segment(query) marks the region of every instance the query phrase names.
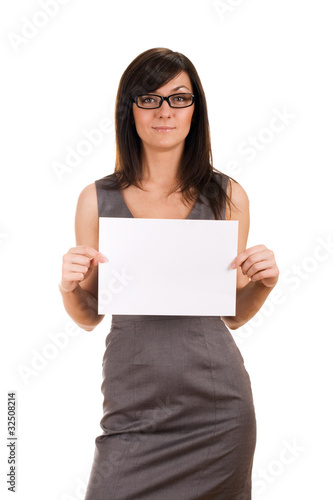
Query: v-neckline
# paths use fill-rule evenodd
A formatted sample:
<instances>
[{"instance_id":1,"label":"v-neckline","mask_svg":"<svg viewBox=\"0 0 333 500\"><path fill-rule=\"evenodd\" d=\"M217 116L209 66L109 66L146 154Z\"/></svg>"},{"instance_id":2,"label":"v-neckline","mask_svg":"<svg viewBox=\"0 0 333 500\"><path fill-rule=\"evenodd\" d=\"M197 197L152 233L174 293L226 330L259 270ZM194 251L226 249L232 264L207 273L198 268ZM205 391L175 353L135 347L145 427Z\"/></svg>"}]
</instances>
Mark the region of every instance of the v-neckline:
<instances>
[{"instance_id":1,"label":"v-neckline","mask_svg":"<svg viewBox=\"0 0 333 500\"><path fill-rule=\"evenodd\" d=\"M132 213L130 211L126 203L122 193L120 189L118 189L118 192L122 201L122 203L127 210L130 216L130 218L132 218L134 219L139 217L134 217ZM197 199L189 215L185 218L181 218L171 219L172 220L189 220L193 214L197 207L198 201Z\"/></svg>"}]
</instances>

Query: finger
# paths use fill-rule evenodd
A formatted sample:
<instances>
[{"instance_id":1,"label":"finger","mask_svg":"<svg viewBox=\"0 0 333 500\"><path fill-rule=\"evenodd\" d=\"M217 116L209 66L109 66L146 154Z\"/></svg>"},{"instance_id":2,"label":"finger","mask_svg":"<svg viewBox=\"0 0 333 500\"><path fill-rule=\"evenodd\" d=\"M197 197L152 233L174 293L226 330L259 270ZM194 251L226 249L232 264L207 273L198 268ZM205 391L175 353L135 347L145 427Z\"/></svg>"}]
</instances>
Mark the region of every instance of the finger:
<instances>
[{"instance_id":1,"label":"finger","mask_svg":"<svg viewBox=\"0 0 333 500\"><path fill-rule=\"evenodd\" d=\"M69 271L64 273L63 276L63 281L65 281L69 283L74 282L79 283L77 282L81 282L85 280L91 275L92 271L92 267L89 268L83 272L80 272L79 267L78 265L78 269L72 269Z\"/></svg>"},{"instance_id":2,"label":"finger","mask_svg":"<svg viewBox=\"0 0 333 500\"><path fill-rule=\"evenodd\" d=\"M235 257L236 258L232 261L231 266L234 270L235 269L241 265L247 258L256 253L267 249L264 245L256 245L258 246L251 247L243 251Z\"/></svg>"},{"instance_id":3,"label":"finger","mask_svg":"<svg viewBox=\"0 0 333 500\"><path fill-rule=\"evenodd\" d=\"M70 263L68 264L64 264L64 269L68 271L69 272L74 272L86 274L89 268L88 266L84 266L76 264Z\"/></svg>"},{"instance_id":4,"label":"finger","mask_svg":"<svg viewBox=\"0 0 333 500\"><path fill-rule=\"evenodd\" d=\"M241 267L243 274L247 274L249 269L254 265L261 262L266 262L266 267L270 267L272 264L270 257L270 253L267 249L266 251L258 252L251 255L245 260L241 266Z\"/></svg>"},{"instance_id":5,"label":"finger","mask_svg":"<svg viewBox=\"0 0 333 500\"><path fill-rule=\"evenodd\" d=\"M276 275L272 273L272 269L266 269L264 270L256 273L251 277L251 281L255 281L254 282L266 279L276 279Z\"/></svg>"},{"instance_id":6,"label":"finger","mask_svg":"<svg viewBox=\"0 0 333 500\"><path fill-rule=\"evenodd\" d=\"M66 273L66 276L64 276L63 281L66 282L78 282L82 281L85 277L85 275L84 273L74 272L73 272Z\"/></svg>"},{"instance_id":7,"label":"finger","mask_svg":"<svg viewBox=\"0 0 333 500\"><path fill-rule=\"evenodd\" d=\"M63 259L64 263L65 264L69 265L74 264L90 267L91 260L89 257L82 255L69 253L65 255Z\"/></svg>"},{"instance_id":8,"label":"finger","mask_svg":"<svg viewBox=\"0 0 333 500\"><path fill-rule=\"evenodd\" d=\"M83 255L89 257L89 259L93 259L97 262L95 263L101 262L105 262L108 260L105 256L95 249L91 247L86 245L81 245L83 246L74 247L69 250L69 253Z\"/></svg>"},{"instance_id":9,"label":"finger","mask_svg":"<svg viewBox=\"0 0 333 500\"><path fill-rule=\"evenodd\" d=\"M96 257L92 258L90 262L91 266L95 266L99 264L100 263L108 262L108 260L103 254L99 253L98 254Z\"/></svg>"},{"instance_id":10,"label":"finger","mask_svg":"<svg viewBox=\"0 0 333 500\"><path fill-rule=\"evenodd\" d=\"M257 273L270 269L270 267L265 259L264 261L257 262L249 267L246 272L243 273L250 278L252 281L252 277Z\"/></svg>"}]
</instances>

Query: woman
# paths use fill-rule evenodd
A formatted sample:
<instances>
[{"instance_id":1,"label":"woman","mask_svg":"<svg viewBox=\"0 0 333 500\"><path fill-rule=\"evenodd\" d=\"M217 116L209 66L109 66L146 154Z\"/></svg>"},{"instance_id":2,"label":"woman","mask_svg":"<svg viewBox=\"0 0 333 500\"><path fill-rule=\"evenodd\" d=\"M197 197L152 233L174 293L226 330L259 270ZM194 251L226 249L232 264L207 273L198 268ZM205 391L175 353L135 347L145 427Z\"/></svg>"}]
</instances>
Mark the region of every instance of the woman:
<instances>
[{"instance_id":1,"label":"woman","mask_svg":"<svg viewBox=\"0 0 333 500\"><path fill-rule=\"evenodd\" d=\"M103 417L101 421L102 434L96 438L95 454L85 500L251 500L251 476L256 437L256 421L250 381L240 352L226 326L232 329L240 327L256 314L277 282L279 272L272 252L263 245L246 248L249 226L248 198L243 188L229 177L212 168L206 100L199 77L192 63L183 54L162 48L155 48L142 53L128 66L120 81L116 103L116 137L117 151L115 172L86 187L79 196L76 214L76 246L64 255L60 287L66 311L79 326L90 332L104 317L97 312L97 264L105 262L105 257L98 252L98 216L179 219L226 219L239 221L239 248L232 265L237 271L236 317L113 315L103 360Z\"/></svg>"}]
</instances>

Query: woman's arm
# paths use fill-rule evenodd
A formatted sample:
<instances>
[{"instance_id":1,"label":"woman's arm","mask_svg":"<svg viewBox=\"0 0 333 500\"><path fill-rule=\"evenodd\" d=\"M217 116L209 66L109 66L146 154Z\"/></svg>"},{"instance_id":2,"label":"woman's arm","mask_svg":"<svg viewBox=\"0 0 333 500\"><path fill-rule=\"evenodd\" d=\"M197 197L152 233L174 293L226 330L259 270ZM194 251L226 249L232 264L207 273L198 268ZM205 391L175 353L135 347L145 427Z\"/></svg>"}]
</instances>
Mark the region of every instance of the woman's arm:
<instances>
[{"instance_id":1,"label":"woman's arm","mask_svg":"<svg viewBox=\"0 0 333 500\"><path fill-rule=\"evenodd\" d=\"M231 180L228 184L228 192L235 206L226 210L226 220L239 220L238 254L237 255L230 266L237 269L237 281L236 312L236 316L225 316L221 318L229 328L236 329L242 326L248 321L257 313L264 303L266 299L278 280L279 272L273 252L262 245L246 248L249 230L250 219L249 214L249 201L245 191L240 185Z\"/></svg>"},{"instance_id":2,"label":"woman's arm","mask_svg":"<svg viewBox=\"0 0 333 500\"><path fill-rule=\"evenodd\" d=\"M95 327L103 319L104 315L98 315L97 299L98 289L98 269L97 264L100 262L105 262L102 255L98 251L98 216L97 197L95 184L89 184L81 193L78 199L75 220L76 247L71 248L63 257L62 276L59 288L62 295L64 306L66 311L73 320L82 328L88 331L92 331Z\"/></svg>"}]
</instances>

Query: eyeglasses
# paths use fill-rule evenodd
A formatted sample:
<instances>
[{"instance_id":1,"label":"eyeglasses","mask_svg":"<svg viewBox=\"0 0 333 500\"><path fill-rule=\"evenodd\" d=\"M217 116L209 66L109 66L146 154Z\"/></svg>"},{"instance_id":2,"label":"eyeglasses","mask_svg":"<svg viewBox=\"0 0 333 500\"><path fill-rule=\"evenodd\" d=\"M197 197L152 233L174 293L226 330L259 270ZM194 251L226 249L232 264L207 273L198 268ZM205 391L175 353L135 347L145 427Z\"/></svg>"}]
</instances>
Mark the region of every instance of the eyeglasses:
<instances>
[{"instance_id":1,"label":"eyeglasses","mask_svg":"<svg viewBox=\"0 0 333 500\"><path fill-rule=\"evenodd\" d=\"M173 94L167 97L163 97L158 95L152 94L146 94L135 97L133 100L138 107L144 109L155 109L160 108L164 100L168 102L169 106L172 108L185 108L193 105L195 96L190 93L180 93L178 94Z\"/></svg>"}]
</instances>

